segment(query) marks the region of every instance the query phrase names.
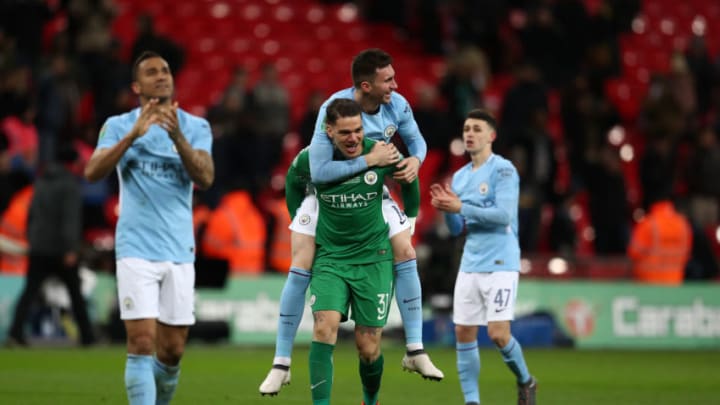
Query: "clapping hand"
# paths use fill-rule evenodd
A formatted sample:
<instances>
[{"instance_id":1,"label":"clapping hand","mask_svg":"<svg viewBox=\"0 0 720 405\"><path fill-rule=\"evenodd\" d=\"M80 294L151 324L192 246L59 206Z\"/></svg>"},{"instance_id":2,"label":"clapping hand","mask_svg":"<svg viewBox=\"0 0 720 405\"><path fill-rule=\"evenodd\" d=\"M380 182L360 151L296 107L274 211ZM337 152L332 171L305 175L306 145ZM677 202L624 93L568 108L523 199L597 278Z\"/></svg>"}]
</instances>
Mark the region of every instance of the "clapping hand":
<instances>
[{"instance_id":1,"label":"clapping hand","mask_svg":"<svg viewBox=\"0 0 720 405\"><path fill-rule=\"evenodd\" d=\"M160 99L152 98L142 106L140 114L131 131L133 139L136 139L146 134L149 128L153 124L158 123L158 113L157 106Z\"/></svg>"},{"instance_id":2,"label":"clapping hand","mask_svg":"<svg viewBox=\"0 0 720 405\"><path fill-rule=\"evenodd\" d=\"M182 134L180 131L177 115L178 102L176 101L170 106L160 106L158 109L159 116L159 120L158 124L167 131L171 139L175 140L179 138Z\"/></svg>"},{"instance_id":3,"label":"clapping hand","mask_svg":"<svg viewBox=\"0 0 720 405\"><path fill-rule=\"evenodd\" d=\"M430 186L431 202L432 206L441 211L452 213L459 213L462 205L460 198L452 191L449 184L442 185L435 183Z\"/></svg>"}]
</instances>

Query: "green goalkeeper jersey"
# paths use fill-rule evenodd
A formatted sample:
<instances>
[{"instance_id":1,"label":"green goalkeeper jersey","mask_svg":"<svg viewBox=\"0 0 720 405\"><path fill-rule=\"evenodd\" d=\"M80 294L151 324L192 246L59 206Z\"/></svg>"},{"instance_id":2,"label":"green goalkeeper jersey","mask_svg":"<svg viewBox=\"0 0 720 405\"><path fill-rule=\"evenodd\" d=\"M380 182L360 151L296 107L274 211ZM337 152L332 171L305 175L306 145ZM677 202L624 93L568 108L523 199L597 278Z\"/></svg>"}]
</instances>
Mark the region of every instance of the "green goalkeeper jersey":
<instances>
[{"instance_id":1,"label":"green goalkeeper jersey","mask_svg":"<svg viewBox=\"0 0 720 405\"><path fill-rule=\"evenodd\" d=\"M359 264L372 263L392 259L392 253L388 235L388 226L385 222L382 213L383 180L386 175L396 170L394 166L370 168L340 182L315 185L316 192L320 211L316 233L316 249L315 263L336 263ZM309 177L309 163L307 148L300 152L291 165L286 178L286 201L292 217L302 201ZM406 206L416 215L419 203L418 181L403 188L403 199ZM372 148L375 141L365 138L363 146L363 154L367 154Z\"/></svg>"},{"instance_id":2,"label":"green goalkeeper jersey","mask_svg":"<svg viewBox=\"0 0 720 405\"><path fill-rule=\"evenodd\" d=\"M309 157L309 146L298 152L287 172L285 186L285 195L286 205L291 218L294 218L297 210L301 205L307 194L314 191L310 180ZM409 184L401 183L401 195L403 203L403 210L408 217L417 217L419 210L420 201L419 188L419 181L417 178Z\"/></svg>"}]
</instances>

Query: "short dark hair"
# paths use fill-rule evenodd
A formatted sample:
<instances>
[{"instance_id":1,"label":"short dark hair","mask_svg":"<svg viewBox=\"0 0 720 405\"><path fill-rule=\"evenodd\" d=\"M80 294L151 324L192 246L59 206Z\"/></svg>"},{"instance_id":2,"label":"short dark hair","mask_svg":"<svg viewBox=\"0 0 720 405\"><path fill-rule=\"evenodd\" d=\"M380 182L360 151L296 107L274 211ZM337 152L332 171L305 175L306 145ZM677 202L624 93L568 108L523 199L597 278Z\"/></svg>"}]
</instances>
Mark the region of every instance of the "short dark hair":
<instances>
[{"instance_id":1,"label":"short dark hair","mask_svg":"<svg viewBox=\"0 0 720 405\"><path fill-rule=\"evenodd\" d=\"M376 74L376 70L388 66L392 63L392 58L389 54L382 50L377 48L371 48L363 51L356 55L352 62L351 72L353 83L355 88L359 88L361 83L364 81L372 81Z\"/></svg>"},{"instance_id":2,"label":"short dark hair","mask_svg":"<svg viewBox=\"0 0 720 405\"><path fill-rule=\"evenodd\" d=\"M465 119L476 119L485 121L494 131L497 131L497 122L493 115L489 112L485 110L481 109L474 109L469 111Z\"/></svg>"},{"instance_id":3,"label":"short dark hair","mask_svg":"<svg viewBox=\"0 0 720 405\"><path fill-rule=\"evenodd\" d=\"M351 99L336 98L330 102L326 109L326 116L325 120L326 124L334 125L340 118L359 116L362 112L361 106L355 100Z\"/></svg>"},{"instance_id":4,"label":"short dark hair","mask_svg":"<svg viewBox=\"0 0 720 405\"><path fill-rule=\"evenodd\" d=\"M144 60L156 57L164 59L161 55L156 52L152 51L143 51L136 59L133 64L132 69L132 77L133 81L137 80L138 74L139 66Z\"/></svg>"}]
</instances>

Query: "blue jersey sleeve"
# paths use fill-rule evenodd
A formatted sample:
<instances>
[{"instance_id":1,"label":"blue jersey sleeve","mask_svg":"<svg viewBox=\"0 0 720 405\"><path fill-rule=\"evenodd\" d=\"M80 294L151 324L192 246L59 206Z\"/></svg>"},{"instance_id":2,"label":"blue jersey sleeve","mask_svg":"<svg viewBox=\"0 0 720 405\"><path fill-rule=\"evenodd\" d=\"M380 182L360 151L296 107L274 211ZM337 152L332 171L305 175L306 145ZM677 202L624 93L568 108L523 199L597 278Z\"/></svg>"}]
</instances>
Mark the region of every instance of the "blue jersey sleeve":
<instances>
[{"instance_id":1,"label":"blue jersey sleeve","mask_svg":"<svg viewBox=\"0 0 720 405\"><path fill-rule=\"evenodd\" d=\"M313 136L309 148L309 162L312 181L316 183L326 183L336 181L350 176L365 170L368 168L365 158L361 156L354 159L337 161L333 160L333 146L327 135L325 128L325 123L326 107L329 100L320 108L318 115Z\"/></svg>"},{"instance_id":2,"label":"blue jersey sleeve","mask_svg":"<svg viewBox=\"0 0 720 405\"><path fill-rule=\"evenodd\" d=\"M464 220L461 214L454 213L444 213L445 220L450 232L451 236L456 236L460 235L464 228Z\"/></svg>"},{"instance_id":3,"label":"blue jersey sleeve","mask_svg":"<svg viewBox=\"0 0 720 405\"><path fill-rule=\"evenodd\" d=\"M517 172L513 166L506 166L498 169L494 174L493 179L495 183L495 202L491 205L481 207L468 202L463 202L461 209L461 213L468 221L472 221L486 225L495 225L506 226L510 225L513 217L513 213L517 208L519 200L519 178Z\"/></svg>"},{"instance_id":4,"label":"blue jersey sleeve","mask_svg":"<svg viewBox=\"0 0 720 405\"><path fill-rule=\"evenodd\" d=\"M124 135L122 132L122 126L118 124L118 117L111 117L106 120L101 129L99 133L98 138L96 149L102 149L111 147L115 145Z\"/></svg>"},{"instance_id":5,"label":"blue jersey sleeve","mask_svg":"<svg viewBox=\"0 0 720 405\"><path fill-rule=\"evenodd\" d=\"M185 135L192 148L198 150L202 150L211 153L212 143L212 135L209 123L204 118L194 117L184 112L183 113L191 125L188 126L189 133Z\"/></svg>"},{"instance_id":6,"label":"blue jersey sleeve","mask_svg":"<svg viewBox=\"0 0 720 405\"><path fill-rule=\"evenodd\" d=\"M405 98L394 92L393 96L398 100L394 100L396 114L398 121L398 131L411 156L417 157L421 163L425 160L427 153L427 145L425 140L421 133L416 121L409 103Z\"/></svg>"}]
</instances>

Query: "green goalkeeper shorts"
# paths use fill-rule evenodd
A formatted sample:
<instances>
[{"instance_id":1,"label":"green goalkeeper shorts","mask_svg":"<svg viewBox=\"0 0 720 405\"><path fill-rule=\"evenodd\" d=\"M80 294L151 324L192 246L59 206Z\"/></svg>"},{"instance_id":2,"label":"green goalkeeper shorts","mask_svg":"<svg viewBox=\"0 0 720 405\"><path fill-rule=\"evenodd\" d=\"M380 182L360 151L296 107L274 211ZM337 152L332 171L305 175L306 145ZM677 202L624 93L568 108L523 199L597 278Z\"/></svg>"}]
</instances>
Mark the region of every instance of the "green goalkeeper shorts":
<instances>
[{"instance_id":1,"label":"green goalkeeper shorts","mask_svg":"<svg viewBox=\"0 0 720 405\"><path fill-rule=\"evenodd\" d=\"M372 327L382 327L386 324L394 289L392 261L384 261L375 263L358 265L346 264L320 264L313 268L310 286L311 296L310 303L313 313L319 311L336 311L342 314L343 321L348 318L348 308L352 318L357 325Z\"/></svg>"}]
</instances>

